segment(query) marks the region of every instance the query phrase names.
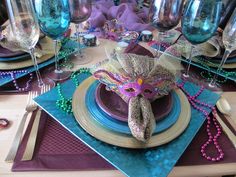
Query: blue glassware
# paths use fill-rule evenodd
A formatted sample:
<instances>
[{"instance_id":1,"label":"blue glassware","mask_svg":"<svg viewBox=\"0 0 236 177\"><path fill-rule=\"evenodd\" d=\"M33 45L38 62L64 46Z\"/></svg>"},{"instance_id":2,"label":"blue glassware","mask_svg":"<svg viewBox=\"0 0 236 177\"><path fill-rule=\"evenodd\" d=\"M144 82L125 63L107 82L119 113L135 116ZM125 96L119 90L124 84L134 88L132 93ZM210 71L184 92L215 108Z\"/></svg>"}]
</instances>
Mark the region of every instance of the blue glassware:
<instances>
[{"instance_id":1,"label":"blue glassware","mask_svg":"<svg viewBox=\"0 0 236 177\"><path fill-rule=\"evenodd\" d=\"M57 48L59 40L63 38L64 33L68 30L70 23L70 13L69 4L68 0L36 0L35 2L34 0L34 5L37 16L39 23L40 28L43 33L54 40L55 42L55 69L54 74L52 74L51 78L56 81L64 80L70 76L70 72L66 71L66 72L61 69L58 63L58 52Z\"/></svg>"},{"instance_id":2,"label":"blue glassware","mask_svg":"<svg viewBox=\"0 0 236 177\"><path fill-rule=\"evenodd\" d=\"M222 4L221 0L188 0L186 5L182 19L182 32L186 39L192 44L191 49L190 57L189 58L189 63L185 74L184 75L185 77L189 77L189 71L191 63L192 57L193 45L200 44L207 41L209 39L214 35L218 27L220 21L221 15Z\"/></svg>"}]
</instances>

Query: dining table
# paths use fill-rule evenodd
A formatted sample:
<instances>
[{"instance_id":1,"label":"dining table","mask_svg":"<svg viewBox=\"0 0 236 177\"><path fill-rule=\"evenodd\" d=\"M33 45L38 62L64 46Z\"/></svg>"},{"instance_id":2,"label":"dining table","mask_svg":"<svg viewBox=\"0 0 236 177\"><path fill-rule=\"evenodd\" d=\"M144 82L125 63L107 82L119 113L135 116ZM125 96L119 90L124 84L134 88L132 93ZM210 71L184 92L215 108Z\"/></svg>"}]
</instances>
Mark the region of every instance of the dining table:
<instances>
[{"instance_id":1,"label":"dining table","mask_svg":"<svg viewBox=\"0 0 236 177\"><path fill-rule=\"evenodd\" d=\"M0 129L0 177L42 177L40 176L49 177L62 177L66 176L75 177L81 176L92 177L120 177L125 176L120 171L116 170L96 170L68 171L59 170L57 171L40 171L18 172L11 172L12 163L8 163L4 161L5 158L11 146L12 142L17 130L22 117L24 113L27 100L27 92L21 93L14 93L0 92L0 118L7 118L10 122L10 126L6 129ZM236 163L229 163L213 162L209 164L199 165L194 165L178 166L174 167L169 176L172 177L196 177L213 176L217 177L227 175L236 175ZM92 62L88 64L84 65L80 65L76 64L79 58L73 56L69 57L74 64L73 70L76 70L82 67L90 67L99 62L107 58L105 51L107 47L115 46L118 44L114 41L103 39L98 39L100 44L96 45L98 46L85 48L84 51L88 56L92 58ZM232 117L236 119L236 90L234 91L226 91L221 93L228 101L232 109ZM176 62L176 67L182 67L180 61L175 61L173 60L174 64ZM149 46L145 43L141 43L144 47L149 48ZM26 125L28 124L30 119L27 119ZM224 151L228 151L225 148Z\"/></svg>"}]
</instances>

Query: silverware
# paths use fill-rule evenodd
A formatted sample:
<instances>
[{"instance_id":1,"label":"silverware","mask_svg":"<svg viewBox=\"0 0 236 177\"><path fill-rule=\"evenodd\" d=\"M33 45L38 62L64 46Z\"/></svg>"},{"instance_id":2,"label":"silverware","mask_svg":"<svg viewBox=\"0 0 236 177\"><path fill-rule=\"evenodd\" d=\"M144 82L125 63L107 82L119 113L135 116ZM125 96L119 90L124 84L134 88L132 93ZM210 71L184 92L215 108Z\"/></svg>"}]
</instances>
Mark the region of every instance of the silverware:
<instances>
[{"instance_id":1,"label":"silverware","mask_svg":"<svg viewBox=\"0 0 236 177\"><path fill-rule=\"evenodd\" d=\"M229 123L234 129L236 132L236 119L233 119L231 115L231 107L227 100L223 97L222 97L217 101L216 105L218 109L224 116Z\"/></svg>"},{"instance_id":2,"label":"silverware","mask_svg":"<svg viewBox=\"0 0 236 177\"><path fill-rule=\"evenodd\" d=\"M9 152L5 160L7 162L13 162L15 158L19 145L20 144L23 132L25 123L27 118L29 114L31 115L33 111L37 109L37 106L33 100L37 95L37 92L35 91L30 91L28 95L27 103L25 111L26 111L22 118L19 126L15 136Z\"/></svg>"},{"instance_id":3,"label":"silverware","mask_svg":"<svg viewBox=\"0 0 236 177\"><path fill-rule=\"evenodd\" d=\"M217 114L216 113L216 118L219 123L221 126L223 130L233 145L236 150L236 137L233 133L221 119L219 115Z\"/></svg>"},{"instance_id":4,"label":"silverware","mask_svg":"<svg viewBox=\"0 0 236 177\"><path fill-rule=\"evenodd\" d=\"M27 161L32 159L36 143L38 131L40 120L42 110L43 109L39 108L36 114L35 119L33 123L32 127L27 143L23 156L21 160L22 161ZM45 94L44 93L49 91L50 89L50 85L43 85L41 89L41 94Z\"/></svg>"}]
</instances>

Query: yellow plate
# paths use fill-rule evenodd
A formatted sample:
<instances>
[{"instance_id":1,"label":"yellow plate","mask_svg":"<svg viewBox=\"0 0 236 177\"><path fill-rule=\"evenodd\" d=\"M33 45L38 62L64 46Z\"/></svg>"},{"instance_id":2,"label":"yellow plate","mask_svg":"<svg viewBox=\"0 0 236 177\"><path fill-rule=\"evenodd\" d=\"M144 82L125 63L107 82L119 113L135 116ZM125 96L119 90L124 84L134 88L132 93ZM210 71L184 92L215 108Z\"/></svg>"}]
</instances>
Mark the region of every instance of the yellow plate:
<instances>
[{"instance_id":1,"label":"yellow plate","mask_svg":"<svg viewBox=\"0 0 236 177\"><path fill-rule=\"evenodd\" d=\"M187 98L181 90L176 90L181 102L181 112L179 118L175 124L167 130L159 134L153 135L147 143L143 143L138 141L131 136L111 131L103 127L96 122L92 117L87 108L85 104L85 99L86 93L88 89L95 80L93 77L90 77L80 84L80 85L76 90L73 96L72 105L74 115L77 121L84 130L92 136L104 142L117 146L128 148L149 148L159 146L167 143L171 141L177 137L185 130L188 125L190 121L191 113L191 108Z\"/></svg>"}]
</instances>

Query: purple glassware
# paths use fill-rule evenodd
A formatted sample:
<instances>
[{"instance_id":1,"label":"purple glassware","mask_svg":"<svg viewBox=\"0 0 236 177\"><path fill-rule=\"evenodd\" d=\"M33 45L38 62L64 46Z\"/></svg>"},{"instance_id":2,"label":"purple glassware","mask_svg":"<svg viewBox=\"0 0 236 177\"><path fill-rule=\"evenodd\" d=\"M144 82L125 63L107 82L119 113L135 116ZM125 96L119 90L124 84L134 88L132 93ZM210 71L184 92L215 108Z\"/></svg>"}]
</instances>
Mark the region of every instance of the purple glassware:
<instances>
[{"instance_id":1,"label":"purple glassware","mask_svg":"<svg viewBox=\"0 0 236 177\"><path fill-rule=\"evenodd\" d=\"M119 120L120 121L127 122L128 120L128 104L122 100L122 98L118 96L115 92L109 91L107 91L104 84L100 84L97 88L95 93L96 97L96 101L99 107L107 114L115 119ZM171 94L168 95L163 97L152 102L152 109L155 117L157 121L161 120L170 113L173 104L173 100Z\"/></svg>"},{"instance_id":2,"label":"purple glassware","mask_svg":"<svg viewBox=\"0 0 236 177\"><path fill-rule=\"evenodd\" d=\"M79 59L79 64L85 64L90 62L89 58L84 54L81 51L81 46L80 31L79 26L80 28L80 23L84 22L85 21L90 17L92 10L92 4L91 0L69 0L70 10L71 18L71 22L77 24L75 25L76 29L76 36L78 43L78 53L76 53L76 55Z\"/></svg>"},{"instance_id":3,"label":"purple glassware","mask_svg":"<svg viewBox=\"0 0 236 177\"><path fill-rule=\"evenodd\" d=\"M167 31L172 29L178 25L181 18L183 9L184 3L185 0L153 0L150 6L149 16L149 20L153 27L155 27L159 32L157 41L158 40L160 40L160 42L162 42L161 40L164 36ZM160 51L160 47L159 46L158 51Z\"/></svg>"}]
</instances>

